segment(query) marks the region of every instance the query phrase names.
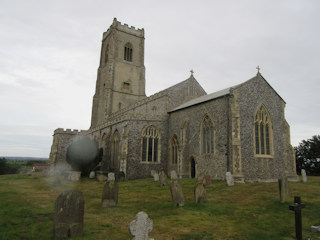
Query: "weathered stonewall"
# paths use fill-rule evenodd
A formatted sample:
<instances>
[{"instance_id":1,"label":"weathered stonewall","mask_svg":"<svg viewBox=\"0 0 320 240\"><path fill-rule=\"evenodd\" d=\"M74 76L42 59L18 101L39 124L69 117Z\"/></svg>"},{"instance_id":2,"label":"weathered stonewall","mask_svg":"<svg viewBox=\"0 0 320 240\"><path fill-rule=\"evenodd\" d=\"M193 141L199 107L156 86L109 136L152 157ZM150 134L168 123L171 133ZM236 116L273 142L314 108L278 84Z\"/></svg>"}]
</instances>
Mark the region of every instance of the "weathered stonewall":
<instances>
[{"instance_id":1,"label":"weathered stonewall","mask_svg":"<svg viewBox=\"0 0 320 240\"><path fill-rule=\"evenodd\" d=\"M289 187L287 177L284 175L282 175L280 179L278 179L279 188L280 198L280 202L282 202L282 203L286 201L286 200L289 196Z\"/></svg>"},{"instance_id":2,"label":"weathered stonewall","mask_svg":"<svg viewBox=\"0 0 320 240\"><path fill-rule=\"evenodd\" d=\"M228 187L229 186L234 186L234 182L233 175L232 176L231 172L227 172L226 175L226 179Z\"/></svg>"},{"instance_id":3,"label":"weathered stonewall","mask_svg":"<svg viewBox=\"0 0 320 240\"><path fill-rule=\"evenodd\" d=\"M89 175L90 180L91 179L94 179L95 177L95 172L93 171L91 171Z\"/></svg>"},{"instance_id":4,"label":"weathered stonewall","mask_svg":"<svg viewBox=\"0 0 320 240\"><path fill-rule=\"evenodd\" d=\"M159 181L159 175L160 174L156 173L152 176L154 177L154 181Z\"/></svg>"},{"instance_id":5,"label":"weathered stonewall","mask_svg":"<svg viewBox=\"0 0 320 240\"><path fill-rule=\"evenodd\" d=\"M83 228L84 206L84 199L81 192L77 190L66 190L59 195L55 203L54 222L53 239L61 239L70 237L81 236L83 233Z\"/></svg>"},{"instance_id":6,"label":"weathered stonewall","mask_svg":"<svg viewBox=\"0 0 320 240\"><path fill-rule=\"evenodd\" d=\"M184 197L181 185L178 180L173 180L170 185L170 189L172 198L173 205L176 206L184 206Z\"/></svg>"},{"instance_id":7,"label":"weathered stonewall","mask_svg":"<svg viewBox=\"0 0 320 240\"><path fill-rule=\"evenodd\" d=\"M141 211L142 212L137 213L135 219L136 220L131 221L129 228L130 233L135 237L131 240L154 240L149 238L148 233L152 231L153 227L153 222L148 216L145 212Z\"/></svg>"},{"instance_id":8,"label":"weathered stonewall","mask_svg":"<svg viewBox=\"0 0 320 240\"><path fill-rule=\"evenodd\" d=\"M177 179L178 179L176 171L172 170L170 173L170 177L172 180Z\"/></svg>"},{"instance_id":9,"label":"weathered stonewall","mask_svg":"<svg viewBox=\"0 0 320 240\"><path fill-rule=\"evenodd\" d=\"M114 173L108 173L108 181L105 183L102 194L102 207L108 208L109 207L113 207L117 205L118 201L118 184L115 180L115 176Z\"/></svg>"},{"instance_id":10,"label":"weathered stonewall","mask_svg":"<svg viewBox=\"0 0 320 240\"><path fill-rule=\"evenodd\" d=\"M197 183L194 189L194 198L196 203L201 203L206 202L206 189L204 184L198 183Z\"/></svg>"},{"instance_id":11,"label":"weathered stonewall","mask_svg":"<svg viewBox=\"0 0 320 240\"><path fill-rule=\"evenodd\" d=\"M307 177L305 169L301 169L301 173L302 179L303 182L307 182Z\"/></svg>"},{"instance_id":12,"label":"weathered stonewall","mask_svg":"<svg viewBox=\"0 0 320 240\"><path fill-rule=\"evenodd\" d=\"M167 176L163 170L162 170L159 175L160 186L164 186L168 185L167 182Z\"/></svg>"}]
</instances>

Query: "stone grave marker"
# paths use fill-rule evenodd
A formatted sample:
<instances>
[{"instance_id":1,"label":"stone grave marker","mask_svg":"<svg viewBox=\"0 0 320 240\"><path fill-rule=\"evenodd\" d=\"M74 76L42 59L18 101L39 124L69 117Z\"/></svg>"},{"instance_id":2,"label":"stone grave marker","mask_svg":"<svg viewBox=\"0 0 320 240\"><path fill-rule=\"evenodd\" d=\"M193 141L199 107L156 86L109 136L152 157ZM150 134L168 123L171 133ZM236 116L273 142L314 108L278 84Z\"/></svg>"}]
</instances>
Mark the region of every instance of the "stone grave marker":
<instances>
[{"instance_id":1,"label":"stone grave marker","mask_svg":"<svg viewBox=\"0 0 320 240\"><path fill-rule=\"evenodd\" d=\"M91 179L94 179L95 177L95 172L93 171L91 171L89 175L90 180Z\"/></svg>"},{"instance_id":2,"label":"stone grave marker","mask_svg":"<svg viewBox=\"0 0 320 240\"><path fill-rule=\"evenodd\" d=\"M301 173L302 179L303 182L307 182L307 177L305 169L301 169Z\"/></svg>"},{"instance_id":3,"label":"stone grave marker","mask_svg":"<svg viewBox=\"0 0 320 240\"><path fill-rule=\"evenodd\" d=\"M118 183L115 181L115 177L114 173L108 173L108 181L105 183L102 194L102 207L107 208L116 206L118 202Z\"/></svg>"},{"instance_id":4,"label":"stone grave marker","mask_svg":"<svg viewBox=\"0 0 320 240\"><path fill-rule=\"evenodd\" d=\"M102 171L97 171L96 174L96 179L97 177L98 181L103 182L108 180L108 178L105 174L107 173Z\"/></svg>"},{"instance_id":5,"label":"stone grave marker","mask_svg":"<svg viewBox=\"0 0 320 240\"><path fill-rule=\"evenodd\" d=\"M234 182L233 175L232 176L231 172L227 172L226 175L226 179L228 187L229 186L234 186Z\"/></svg>"},{"instance_id":6,"label":"stone grave marker","mask_svg":"<svg viewBox=\"0 0 320 240\"><path fill-rule=\"evenodd\" d=\"M142 212L137 213L135 219L136 220L131 221L129 228L130 233L135 237L131 240L154 240L149 238L148 234L152 231L153 227L153 222L148 216L145 212L141 211Z\"/></svg>"},{"instance_id":7,"label":"stone grave marker","mask_svg":"<svg viewBox=\"0 0 320 240\"><path fill-rule=\"evenodd\" d=\"M207 186L211 185L211 179L210 175L199 174L197 181L197 183L202 184L206 187Z\"/></svg>"},{"instance_id":8,"label":"stone grave marker","mask_svg":"<svg viewBox=\"0 0 320 240\"><path fill-rule=\"evenodd\" d=\"M167 176L163 170L162 170L159 175L160 186L164 186L168 185L167 182Z\"/></svg>"},{"instance_id":9,"label":"stone grave marker","mask_svg":"<svg viewBox=\"0 0 320 240\"><path fill-rule=\"evenodd\" d=\"M173 205L176 206L184 206L184 197L181 185L178 180L173 180L170 185L170 189L172 198Z\"/></svg>"},{"instance_id":10,"label":"stone grave marker","mask_svg":"<svg viewBox=\"0 0 320 240\"><path fill-rule=\"evenodd\" d=\"M159 175L160 174L156 173L152 176L154 177L154 181L159 181Z\"/></svg>"},{"instance_id":11,"label":"stone grave marker","mask_svg":"<svg viewBox=\"0 0 320 240\"><path fill-rule=\"evenodd\" d=\"M278 179L279 188L280 198L280 202L282 202L282 203L286 201L286 200L289 196L289 189L288 180L286 176L284 175L282 175L280 179Z\"/></svg>"},{"instance_id":12,"label":"stone grave marker","mask_svg":"<svg viewBox=\"0 0 320 240\"><path fill-rule=\"evenodd\" d=\"M194 189L194 198L196 203L202 203L206 202L206 190L205 185L201 183L197 183Z\"/></svg>"},{"instance_id":13,"label":"stone grave marker","mask_svg":"<svg viewBox=\"0 0 320 240\"><path fill-rule=\"evenodd\" d=\"M170 173L170 178L173 179L171 180L178 179L177 174L175 170L172 170Z\"/></svg>"},{"instance_id":14,"label":"stone grave marker","mask_svg":"<svg viewBox=\"0 0 320 240\"><path fill-rule=\"evenodd\" d=\"M66 190L59 195L55 203L54 222L53 239L60 239L78 236L81 236L83 233L83 228L84 206L84 199L81 192L77 190Z\"/></svg>"},{"instance_id":15,"label":"stone grave marker","mask_svg":"<svg viewBox=\"0 0 320 240\"><path fill-rule=\"evenodd\" d=\"M151 176L154 177L154 174L157 172L155 170L151 170Z\"/></svg>"}]
</instances>

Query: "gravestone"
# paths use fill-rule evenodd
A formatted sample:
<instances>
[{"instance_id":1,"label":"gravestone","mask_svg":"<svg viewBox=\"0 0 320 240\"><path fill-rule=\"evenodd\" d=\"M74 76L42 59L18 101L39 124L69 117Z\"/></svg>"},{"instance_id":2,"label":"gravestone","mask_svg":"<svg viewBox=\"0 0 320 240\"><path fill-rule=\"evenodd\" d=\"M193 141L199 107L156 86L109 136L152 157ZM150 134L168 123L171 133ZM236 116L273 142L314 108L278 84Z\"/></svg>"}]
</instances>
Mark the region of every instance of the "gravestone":
<instances>
[{"instance_id":1,"label":"gravestone","mask_svg":"<svg viewBox=\"0 0 320 240\"><path fill-rule=\"evenodd\" d=\"M226 179L228 187L229 186L234 186L234 182L233 175L232 176L231 172L227 172L226 175Z\"/></svg>"},{"instance_id":2,"label":"gravestone","mask_svg":"<svg viewBox=\"0 0 320 240\"><path fill-rule=\"evenodd\" d=\"M201 183L197 183L194 189L194 198L196 203L201 203L206 202L206 192L205 185Z\"/></svg>"},{"instance_id":3,"label":"gravestone","mask_svg":"<svg viewBox=\"0 0 320 240\"><path fill-rule=\"evenodd\" d=\"M108 181L105 183L102 194L102 207L107 208L116 206L118 202L118 183L115 181L115 177L114 173L108 173Z\"/></svg>"},{"instance_id":4,"label":"gravestone","mask_svg":"<svg viewBox=\"0 0 320 240\"><path fill-rule=\"evenodd\" d=\"M295 221L296 239L298 240L302 240L302 209L306 207L307 206L303 203L301 203L301 199L300 196L295 196L294 199L294 204L292 204L289 206L289 210L291 210L295 212Z\"/></svg>"},{"instance_id":5,"label":"gravestone","mask_svg":"<svg viewBox=\"0 0 320 240\"><path fill-rule=\"evenodd\" d=\"M181 185L178 180L173 180L170 185L170 189L172 198L173 205L176 206L184 206L184 197Z\"/></svg>"},{"instance_id":6,"label":"gravestone","mask_svg":"<svg viewBox=\"0 0 320 240\"><path fill-rule=\"evenodd\" d=\"M151 176L154 177L154 174L157 172L155 170L151 170Z\"/></svg>"},{"instance_id":7,"label":"gravestone","mask_svg":"<svg viewBox=\"0 0 320 240\"><path fill-rule=\"evenodd\" d=\"M142 212L137 213L135 219L136 220L131 221L129 228L130 233L135 237L131 240L154 240L149 238L148 234L152 231L153 227L153 222L148 216L145 212L141 211Z\"/></svg>"},{"instance_id":8,"label":"gravestone","mask_svg":"<svg viewBox=\"0 0 320 240\"><path fill-rule=\"evenodd\" d=\"M55 203L54 222L53 239L61 239L70 237L81 236L83 233L83 228L84 206L84 199L81 192L77 190L66 190L59 195Z\"/></svg>"},{"instance_id":9,"label":"gravestone","mask_svg":"<svg viewBox=\"0 0 320 240\"><path fill-rule=\"evenodd\" d=\"M172 170L170 173L170 178L174 180L174 179L178 179L176 171Z\"/></svg>"},{"instance_id":10,"label":"gravestone","mask_svg":"<svg viewBox=\"0 0 320 240\"><path fill-rule=\"evenodd\" d=\"M91 171L89 175L90 180L91 179L94 179L95 177L95 172L93 171Z\"/></svg>"},{"instance_id":11,"label":"gravestone","mask_svg":"<svg viewBox=\"0 0 320 240\"><path fill-rule=\"evenodd\" d=\"M97 171L96 174L96 179L97 177L98 181L103 182L108 180L108 178L105 174L105 172L101 171Z\"/></svg>"},{"instance_id":12,"label":"gravestone","mask_svg":"<svg viewBox=\"0 0 320 240\"><path fill-rule=\"evenodd\" d=\"M280 202L282 202L282 203L286 201L286 200L289 196L289 187L287 177L284 175L282 175L280 179L278 179L279 188L280 198Z\"/></svg>"},{"instance_id":13,"label":"gravestone","mask_svg":"<svg viewBox=\"0 0 320 240\"><path fill-rule=\"evenodd\" d=\"M70 181L74 181L72 182L76 181L79 181L81 176L81 171L69 171L68 174L68 180Z\"/></svg>"},{"instance_id":14,"label":"gravestone","mask_svg":"<svg viewBox=\"0 0 320 240\"><path fill-rule=\"evenodd\" d=\"M198 176L197 183L202 184L206 187L210 185L211 185L211 179L210 175L207 175L201 174Z\"/></svg>"},{"instance_id":15,"label":"gravestone","mask_svg":"<svg viewBox=\"0 0 320 240\"><path fill-rule=\"evenodd\" d=\"M160 186L164 186L168 185L167 182L167 176L163 170L162 170L159 175Z\"/></svg>"},{"instance_id":16,"label":"gravestone","mask_svg":"<svg viewBox=\"0 0 320 240\"><path fill-rule=\"evenodd\" d=\"M152 176L154 177L154 181L159 181L159 175L160 174L156 173Z\"/></svg>"},{"instance_id":17,"label":"gravestone","mask_svg":"<svg viewBox=\"0 0 320 240\"><path fill-rule=\"evenodd\" d=\"M303 182L307 182L307 177L305 169L301 169L301 173L302 179Z\"/></svg>"}]
</instances>

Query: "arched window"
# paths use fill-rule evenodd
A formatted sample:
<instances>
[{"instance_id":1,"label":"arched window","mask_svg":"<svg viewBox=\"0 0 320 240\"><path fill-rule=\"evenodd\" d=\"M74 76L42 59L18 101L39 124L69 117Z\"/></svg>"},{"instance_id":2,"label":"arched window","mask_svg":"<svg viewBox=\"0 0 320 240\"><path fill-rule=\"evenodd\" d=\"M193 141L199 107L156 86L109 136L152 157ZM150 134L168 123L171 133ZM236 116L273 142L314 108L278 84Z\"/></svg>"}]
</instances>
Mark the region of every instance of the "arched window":
<instances>
[{"instance_id":1,"label":"arched window","mask_svg":"<svg viewBox=\"0 0 320 240\"><path fill-rule=\"evenodd\" d=\"M272 151L271 143L272 129L271 120L268 112L264 106L261 106L258 110L255 116L255 125L254 133L255 147L255 153L258 155L271 155Z\"/></svg>"},{"instance_id":2,"label":"arched window","mask_svg":"<svg viewBox=\"0 0 320 240\"><path fill-rule=\"evenodd\" d=\"M144 162L158 162L159 160L159 153L160 137L156 128L152 126L151 126L147 128L142 132L142 155L141 153L142 158L141 161Z\"/></svg>"},{"instance_id":3,"label":"arched window","mask_svg":"<svg viewBox=\"0 0 320 240\"><path fill-rule=\"evenodd\" d=\"M105 52L105 63L109 62L108 61L109 49L109 44L107 44Z\"/></svg>"},{"instance_id":4,"label":"arched window","mask_svg":"<svg viewBox=\"0 0 320 240\"><path fill-rule=\"evenodd\" d=\"M120 166L118 166L119 148L119 144L120 140L118 131L116 130L114 133L112 142L111 157L111 167L112 169L116 169Z\"/></svg>"},{"instance_id":5,"label":"arched window","mask_svg":"<svg viewBox=\"0 0 320 240\"><path fill-rule=\"evenodd\" d=\"M170 153L171 163L173 164L177 164L178 162L178 140L176 136L175 136L171 139L170 148Z\"/></svg>"},{"instance_id":6,"label":"arched window","mask_svg":"<svg viewBox=\"0 0 320 240\"><path fill-rule=\"evenodd\" d=\"M201 126L201 150L202 154L213 153L214 153L214 133L213 124L210 118L206 115L203 120Z\"/></svg>"},{"instance_id":7,"label":"arched window","mask_svg":"<svg viewBox=\"0 0 320 240\"><path fill-rule=\"evenodd\" d=\"M124 48L124 60L132 62L132 57L133 49L131 44L129 43L127 43Z\"/></svg>"}]
</instances>

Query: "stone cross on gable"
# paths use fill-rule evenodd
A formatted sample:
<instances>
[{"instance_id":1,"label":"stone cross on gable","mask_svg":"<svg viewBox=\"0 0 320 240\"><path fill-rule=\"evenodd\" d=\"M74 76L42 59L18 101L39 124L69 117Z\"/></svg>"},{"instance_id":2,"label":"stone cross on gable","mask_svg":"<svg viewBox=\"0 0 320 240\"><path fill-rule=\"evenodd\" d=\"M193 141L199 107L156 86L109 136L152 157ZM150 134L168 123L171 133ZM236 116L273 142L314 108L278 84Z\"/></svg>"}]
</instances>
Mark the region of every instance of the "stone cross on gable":
<instances>
[{"instance_id":1,"label":"stone cross on gable","mask_svg":"<svg viewBox=\"0 0 320 240\"><path fill-rule=\"evenodd\" d=\"M258 71L258 73L260 73L260 69L259 64L256 68Z\"/></svg>"},{"instance_id":2,"label":"stone cross on gable","mask_svg":"<svg viewBox=\"0 0 320 240\"><path fill-rule=\"evenodd\" d=\"M295 220L296 238L298 240L302 240L302 212L301 214L302 208L304 208L307 206L303 203L301 203L301 199L300 196L295 196L294 199L294 204L292 204L289 206L289 210L291 210L295 212Z\"/></svg>"},{"instance_id":3,"label":"stone cross on gable","mask_svg":"<svg viewBox=\"0 0 320 240\"><path fill-rule=\"evenodd\" d=\"M134 237L133 240L152 240L148 238L148 233L152 231L153 227L153 222L148 216L145 212L141 211L136 216L135 220L133 220L130 224L129 228L130 232Z\"/></svg>"},{"instance_id":4,"label":"stone cross on gable","mask_svg":"<svg viewBox=\"0 0 320 240\"><path fill-rule=\"evenodd\" d=\"M194 71L191 69L190 72L191 72L191 76L193 76Z\"/></svg>"}]
</instances>

